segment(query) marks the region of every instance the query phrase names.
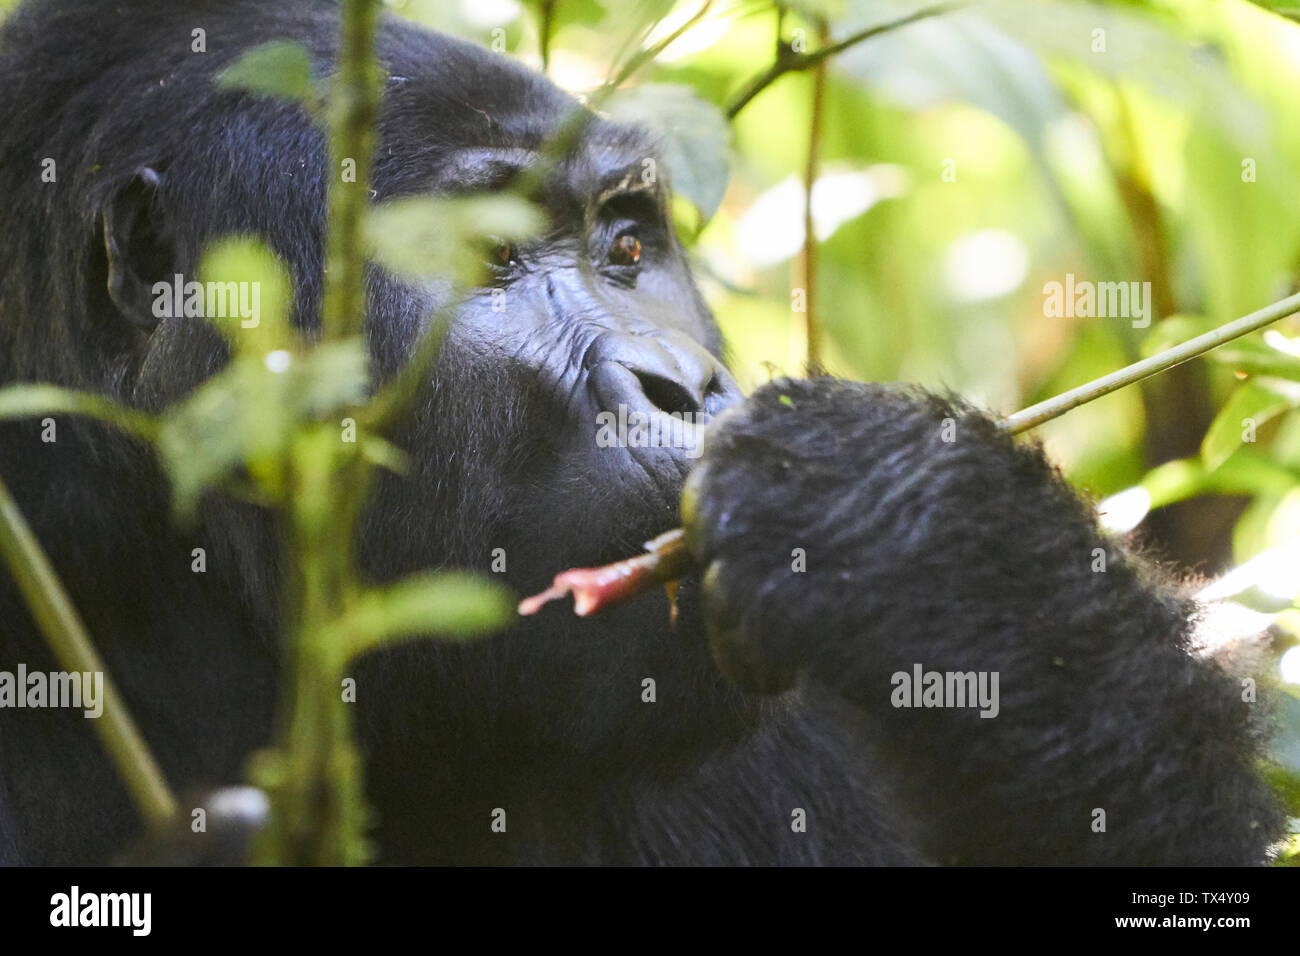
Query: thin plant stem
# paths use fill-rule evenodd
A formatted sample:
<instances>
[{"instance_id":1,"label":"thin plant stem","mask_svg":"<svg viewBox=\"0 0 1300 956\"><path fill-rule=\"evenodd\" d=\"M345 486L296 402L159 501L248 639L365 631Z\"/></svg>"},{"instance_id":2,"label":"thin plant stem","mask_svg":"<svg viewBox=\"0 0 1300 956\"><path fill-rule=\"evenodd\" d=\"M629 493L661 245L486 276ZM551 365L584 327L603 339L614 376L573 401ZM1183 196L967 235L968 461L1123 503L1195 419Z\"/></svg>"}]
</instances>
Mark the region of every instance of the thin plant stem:
<instances>
[{"instance_id":1,"label":"thin plant stem","mask_svg":"<svg viewBox=\"0 0 1300 956\"><path fill-rule=\"evenodd\" d=\"M1002 427L1015 435L1057 417L1072 409L1124 387L1186 362L1226 343L1260 329L1300 311L1300 292L1180 344L1008 416L1002 421Z\"/></svg>"},{"instance_id":2,"label":"thin plant stem","mask_svg":"<svg viewBox=\"0 0 1300 956\"><path fill-rule=\"evenodd\" d=\"M382 90L383 74L372 54L380 4L377 0L354 0L342 6L338 74L331 94L330 177L324 306L321 329L325 338L345 338L360 332L365 308L364 295L365 246L362 233L368 199L375 124ZM355 175L343 180L343 163L350 160Z\"/></svg>"},{"instance_id":3,"label":"thin plant stem","mask_svg":"<svg viewBox=\"0 0 1300 956\"><path fill-rule=\"evenodd\" d=\"M813 193L819 170L826 83L826 62L823 58L816 65L813 78L809 140L804 180L804 242L800 257L800 271L804 292L804 316L806 351L805 360L807 369L814 370L821 367L821 332L816 309L817 305L818 249L813 220ZM825 19L818 21L819 42L825 45L829 35Z\"/></svg>"},{"instance_id":4,"label":"thin plant stem","mask_svg":"<svg viewBox=\"0 0 1300 956\"><path fill-rule=\"evenodd\" d=\"M948 13L961 8L962 4L946 3L922 9L895 20L863 29L843 40L809 53L797 54L784 49L770 67L757 75L745 85L726 110L728 118L733 119L757 96L778 79L788 73L810 69L829 58L865 41L923 20Z\"/></svg>"},{"instance_id":5,"label":"thin plant stem","mask_svg":"<svg viewBox=\"0 0 1300 956\"><path fill-rule=\"evenodd\" d=\"M0 551L59 665L68 672L97 673L102 676L103 714L90 722L113 761L140 813L151 827L158 827L177 815L177 803L106 668L70 598L5 484L0 480Z\"/></svg>"}]
</instances>

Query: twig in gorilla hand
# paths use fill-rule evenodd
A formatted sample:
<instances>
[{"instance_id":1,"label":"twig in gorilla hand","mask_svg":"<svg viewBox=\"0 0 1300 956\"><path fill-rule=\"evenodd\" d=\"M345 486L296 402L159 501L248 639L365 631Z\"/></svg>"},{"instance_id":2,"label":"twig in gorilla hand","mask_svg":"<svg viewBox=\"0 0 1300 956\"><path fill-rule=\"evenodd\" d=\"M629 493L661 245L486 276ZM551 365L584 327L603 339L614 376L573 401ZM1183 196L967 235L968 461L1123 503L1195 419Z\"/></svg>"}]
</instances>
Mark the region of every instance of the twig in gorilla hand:
<instances>
[{"instance_id":1,"label":"twig in gorilla hand","mask_svg":"<svg viewBox=\"0 0 1300 956\"><path fill-rule=\"evenodd\" d=\"M575 595L574 614L585 617L645 592L658 585L672 586L676 580L698 568L688 548L684 531L680 528L665 532L644 545L648 553L595 568L570 569L555 576L551 588L520 601L519 614L532 615L544 605L571 592ZM1019 434L1093 400L1171 368L1295 313L1300 307L1300 292L1158 353L1006 417L999 425L1010 434Z\"/></svg>"},{"instance_id":2,"label":"twig in gorilla hand","mask_svg":"<svg viewBox=\"0 0 1300 956\"><path fill-rule=\"evenodd\" d=\"M578 568L565 571L555 577L551 587L520 602L518 609L520 615L532 615L548 602L574 593L574 613L578 616L586 616L644 592L656 584L672 585L675 580L693 570L694 562L684 540L684 529L678 528L668 531L645 544L647 553L595 568Z\"/></svg>"}]
</instances>

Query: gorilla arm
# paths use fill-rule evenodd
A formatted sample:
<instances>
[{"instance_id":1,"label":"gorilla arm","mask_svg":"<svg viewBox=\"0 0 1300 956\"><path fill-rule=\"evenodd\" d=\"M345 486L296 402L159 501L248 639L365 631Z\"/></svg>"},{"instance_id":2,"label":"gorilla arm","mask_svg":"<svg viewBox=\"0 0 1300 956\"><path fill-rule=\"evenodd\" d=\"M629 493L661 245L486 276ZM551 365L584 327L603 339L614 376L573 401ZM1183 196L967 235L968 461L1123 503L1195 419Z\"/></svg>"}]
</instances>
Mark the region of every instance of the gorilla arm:
<instances>
[{"instance_id":1,"label":"gorilla arm","mask_svg":"<svg viewBox=\"0 0 1300 956\"><path fill-rule=\"evenodd\" d=\"M1187 652L1196 605L1145 563L1102 534L1093 516L1034 444L1016 444L992 419L959 402L925 392L822 379L773 382L715 422L682 501L688 544L704 572L704 598L713 657L728 678L757 693L837 694L859 713L864 753L894 776L936 862L995 864L1123 863L1244 864L1262 862L1280 824L1278 810L1256 771L1259 747L1240 686L1214 664ZM1000 698L992 708L905 687L915 676L935 672L947 686L994 688Z\"/></svg>"}]
</instances>

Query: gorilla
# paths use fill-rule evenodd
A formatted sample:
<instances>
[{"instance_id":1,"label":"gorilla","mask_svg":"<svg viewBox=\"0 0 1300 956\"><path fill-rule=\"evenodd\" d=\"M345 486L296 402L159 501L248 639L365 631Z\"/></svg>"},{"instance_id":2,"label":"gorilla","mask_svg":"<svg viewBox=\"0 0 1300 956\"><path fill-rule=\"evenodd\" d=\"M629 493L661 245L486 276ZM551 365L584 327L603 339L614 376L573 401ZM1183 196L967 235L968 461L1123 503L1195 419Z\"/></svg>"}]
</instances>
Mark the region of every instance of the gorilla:
<instances>
[{"instance_id":1,"label":"gorilla","mask_svg":"<svg viewBox=\"0 0 1300 956\"><path fill-rule=\"evenodd\" d=\"M1182 587L1107 536L1035 444L1013 442L989 416L949 396L821 378L775 381L744 399L724 365L722 343L669 222L667 185L638 175L656 145L649 134L594 116L540 190L549 223L543 237L498 250L491 278L510 306L492 309L492 287L449 301L448 285L368 270L365 330L376 380L400 371L440 305L455 306L447 334L414 409L389 437L411 456L410 472L380 481L358 533L364 574L378 582L432 567L490 570L494 554L506 555L505 581L519 594L540 590L556 571L636 554L645 539L684 522L701 574L683 583L676 625L661 593L583 620L556 606L477 643L413 642L377 651L358 662L355 716L380 862L457 864L1249 864L1266 862L1282 818L1259 774L1259 725L1236 680L1191 648L1199 611ZM152 283L193 273L205 244L232 233L261 236L293 275L293 321L311 335L321 306L327 160L324 136L299 105L214 85L214 77L255 43L300 41L326 74L334 60L339 13L332 2L54 0L20 6L0 32L0 383L45 382L92 390L150 412L182 399L230 358L222 337L200 320L153 316ZM269 743L280 675L283 555L270 516L253 504L210 493L192 524L172 518L168 480L148 448L88 419L59 415L54 443L34 418L0 425L0 471L68 589L171 785L184 794L242 782L249 754ZM378 45L387 76L374 156L373 199L493 191L533 164L577 103L541 76L485 49L385 17ZM0 709L0 861L24 864L108 862L139 840L143 825L81 712ZM702 458L681 447L602 447L595 418L622 407L652 417L690 413L710 421ZM8 575L0 583L0 671L57 669ZM193 548L205 548L207 572L192 572ZM206 53L191 49L193 29L206 31Z\"/></svg>"}]
</instances>

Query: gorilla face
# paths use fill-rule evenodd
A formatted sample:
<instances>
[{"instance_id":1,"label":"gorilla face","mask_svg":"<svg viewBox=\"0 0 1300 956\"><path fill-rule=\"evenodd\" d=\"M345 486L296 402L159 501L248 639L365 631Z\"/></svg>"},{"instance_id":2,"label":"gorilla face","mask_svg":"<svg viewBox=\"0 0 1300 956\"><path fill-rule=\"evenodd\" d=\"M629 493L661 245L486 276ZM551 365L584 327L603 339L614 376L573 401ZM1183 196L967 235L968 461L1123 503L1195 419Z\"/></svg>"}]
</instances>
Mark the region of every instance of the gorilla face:
<instances>
[{"instance_id":1,"label":"gorilla face","mask_svg":"<svg viewBox=\"0 0 1300 956\"><path fill-rule=\"evenodd\" d=\"M196 318L154 318L150 291L155 282L194 275L204 248L224 236L256 235L286 263L294 286L294 321L310 335L321 307L327 183L335 180L322 131L299 105L216 86L215 76L257 43L283 39L305 45L320 73L330 73L338 33L334 5L230 0L159 10L153 4L64 1L21 9L7 20L0 62L0 111L10 119L0 141L0 186L11 220L42 241L12 244L0 262L0 381L51 381L101 392L155 411L186 396L229 358L221 335ZM655 146L644 133L593 116L577 142L549 172L535 198L547 221L537 238L504 248L485 245L490 284L453 303L452 322L425 390L392 439L414 463L404 478L383 472L363 524L359 552L365 573L379 581L438 565L485 570L504 551L507 585L529 594L565 566L611 561L676 523L679 487L692 459L685 447L603 447L598 415L710 417L740 396L721 362L717 329L696 288L667 213L667 183L645 174ZM516 709L511 730L615 745L624 719L646 719L635 694L611 708L608 686L637 687L640 675L690 669L678 688L717 682L703 642L666 631L667 609L660 605L577 625L556 611L465 651L413 644L370 666L391 669L388 698L403 702L393 740L482 706L485 687L495 687L498 710ZM459 195L502 189L533 164L579 104L535 72L472 45L385 17L376 46L387 74L370 185L374 204L420 194ZM278 629L278 550L268 517L216 497L204 504L201 529L175 531L183 555L202 537L212 567L202 593L210 629L254 643L259 656ZM369 269L365 328L378 381L401 368L449 294L447 281L404 281L376 266ZM79 437L106 468L78 477L65 468L31 479L28 512L59 483L106 525L105 495L156 516L167 512L167 485L137 456L126 461L119 437L91 428ZM172 606L195 581L158 576L170 543L158 528L140 544L139 566L70 547L61 567L76 595L79 564L95 600L81 599L88 617L111 616L99 595L155 595ZM69 508L63 523L39 528L44 540L81 541L86 517ZM57 158L58 186L31 189L31 156ZM139 663L116 656L117 633L96 633L119 672ZM186 632L155 612L136 631ZM207 53L192 52L189 35L196 24L206 29Z\"/></svg>"},{"instance_id":2,"label":"gorilla face","mask_svg":"<svg viewBox=\"0 0 1300 956\"><path fill-rule=\"evenodd\" d=\"M517 244L485 244L491 283L458 303L424 400L396 440L410 452L417 471L406 480L383 475L362 539L367 570L383 579L441 562L486 570L497 548L507 556L506 580L519 594L537 590L563 567L606 562L639 550L642 542L676 524L680 487L693 460L690 427L668 422L673 415L701 425L741 396L720 358L721 340L670 224L665 183L642 178L654 146L644 134L594 117L577 143L546 179L538 198L548 220L538 239ZM388 686L409 680L409 698L435 694L447 713L479 708L484 687L494 688L493 739L529 740L536 749L623 755L629 735L668 742L744 711L708 662L706 645L687 632L669 632L663 599L610 614L599 622L575 622L566 612L518 623L509 633L458 653L427 646L394 649L371 664ZM534 74L525 74L529 96L490 98L445 76L422 80L413 65L393 70L410 78L388 89L373 184L379 201L417 193L461 194L502 188L538 160L542 147L577 106ZM445 283L413 285L375 269L371 277L370 339L381 375L392 374L410 355L430 313L444 305ZM609 701L609 687L636 687L647 673L684 672L676 690L695 696L688 721L659 718L652 732L649 712L636 694ZM601 414L656 421L667 446L607 445L598 438ZM520 71L503 59L487 85L507 90ZM437 152L424 148L430 115L439 115ZM693 595L683 600L683 621L695 616ZM459 50L450 40L422 36L423 42ZM372 739L399 739L389 726ZM447 59L424 54L422 64Z\"/></svg>"},{"instance_id":3,"label":"gorilla face","mask_svg":"<svg viewBox=\"0 0 1300 956\"><path fill-rule=\"evenodd\" d=\"M498 527L481 532L497 546L522 546L525 541L500 539L518 530L550 542L576 538L622 548L672 525L680 486L690 460L691 423L702 423L740 396L721 360L718 331L691 278L684 254L670 226L664 185L641 178L651 147L640 134L594 119L582 140L546 181L540 196L549 221L539 240L490 248L488 270L494 286L477 291L456 309L435 375L427 430L407 441L438 456L430 474L455 491L464 514L491 515L503 501L517 505ZM376 324L403 330L403 337L378 342L379 359L386 373L404 361L425 315L447 294L436 285L416 289L377 273L372 291L372 340ZM533 149L486 147L472 141L454 151L421 188L460 193L502 187L539 158ZM603 447L596 439L601 414L650 421L669 444ZM594 509L617 517L610 525L636 541L609 542L605 530L574 534L573 518ZM397 196L411 185L392 175L399 164L384 162L376 172L375 187L381 199ZM429 106L403 102L421 93L407 84L394 91L400 114L427 112ZM395 157L415 152L389 121L381 127ZM566 100L552 115L552 129L574 106ZM485 122L475 113L465 120L476 128ZM442 448L459 450L453 458L437 455ZM573 559L596 560L595 549ZM556 568L554 553L544 566Z\"/></svg>"},{"instance_id":4,"label":"gorilla face","mask_svg":"<svg viewBox=\"0 0 1300 956\"><path fill-rule=\"evenodd\" d=\"M376 532L396 544L378 557L384 575L444 561L480 566L492 547L519 549L536 540L575 542L571 556L550 551L533 569L538 576L569 561L600 560L672 525L693 431L667 419L675 415L699 424L740 396L721 362L718 331L692 280L667 212L668 191L655 171L653 143L642 133L592 117L578 143L549 174L537 197L548 222L537 240L485 246L490 284L459 303L427 394L400 440L420 463L420 480L401 488L388 482ZM205 244L230 233L261 235L292 268L298 324L312 327L320 300L326 158L321 134L294 105L214 88L211 76L244 48L223 45L224 19L209 23L211 57L149 62L165 81L120 92L152 102L151 112L185 118L144 142L109 109L100 120L102 155L111 157L115 188L102 195L104 252L90 256L91 275L105 274L110 302L87 288L88 298L117 314L118 388L133 402L156 408L183 396L225 359L224 345L194 319L152 319L145 290L177 273L189 276ZM390 21L381 32L379 52L389 72L371 182L374 203L417 194L462 195L503 189L537 162L546 143L580 105L534 73L457 41ZM448 282L412 284L375 267L370 270L367 327L378 379L390 377L407 360L435 311L447 305ZM668 447L602 447L596 443L600 413L648 422L669 439ZM332 37L320 29L305 38L314 55L328 62ZM272 37L279 28L301 41L300 24L259 13Z\"/></svg>"}]
</instances>

